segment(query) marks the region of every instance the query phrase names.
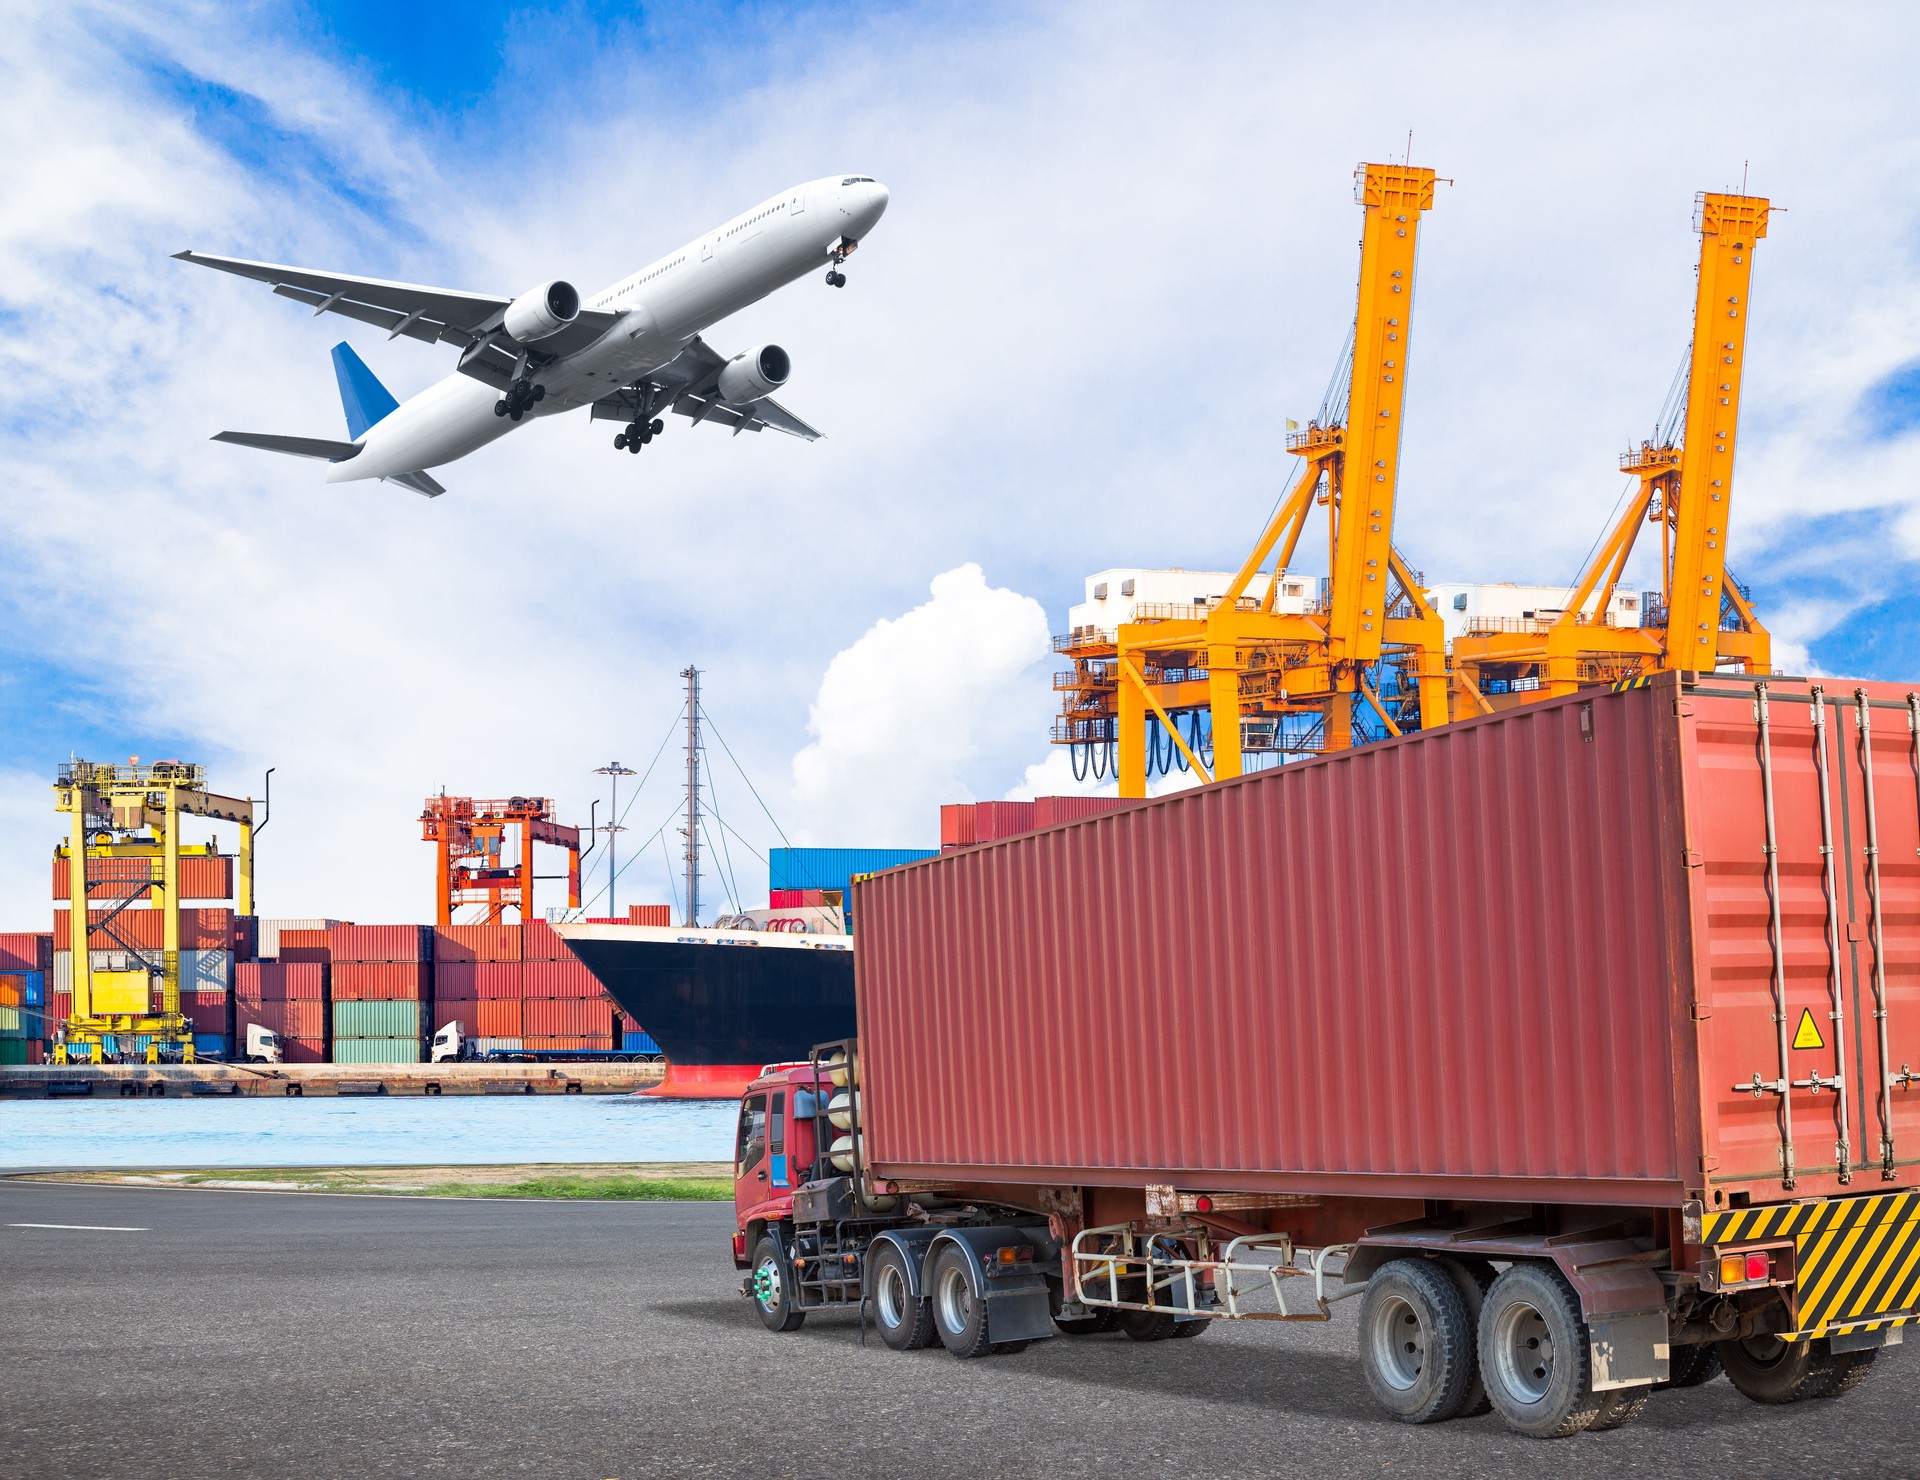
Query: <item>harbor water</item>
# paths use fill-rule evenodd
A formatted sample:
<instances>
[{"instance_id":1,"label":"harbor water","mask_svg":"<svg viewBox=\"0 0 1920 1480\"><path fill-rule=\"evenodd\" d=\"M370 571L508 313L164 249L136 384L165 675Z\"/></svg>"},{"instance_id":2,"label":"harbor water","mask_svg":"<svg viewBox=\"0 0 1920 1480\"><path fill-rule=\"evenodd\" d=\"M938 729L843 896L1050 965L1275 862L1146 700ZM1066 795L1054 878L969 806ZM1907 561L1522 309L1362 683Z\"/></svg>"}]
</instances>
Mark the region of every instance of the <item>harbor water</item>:
<instances>
[{"instance_id":1,"label":"harbor water","mask_svg":"<svg viewBox=\"0 0 1920 1480\"><path fill-rule=\"evenodd\" d=\"M0 1102L0 1168L162 1168L724 1161L730 1157L738 1105L729 1101L665 1100L631 1096L542 1095L534 1096L99 1099Z\"/></svg>"}]
</instances>

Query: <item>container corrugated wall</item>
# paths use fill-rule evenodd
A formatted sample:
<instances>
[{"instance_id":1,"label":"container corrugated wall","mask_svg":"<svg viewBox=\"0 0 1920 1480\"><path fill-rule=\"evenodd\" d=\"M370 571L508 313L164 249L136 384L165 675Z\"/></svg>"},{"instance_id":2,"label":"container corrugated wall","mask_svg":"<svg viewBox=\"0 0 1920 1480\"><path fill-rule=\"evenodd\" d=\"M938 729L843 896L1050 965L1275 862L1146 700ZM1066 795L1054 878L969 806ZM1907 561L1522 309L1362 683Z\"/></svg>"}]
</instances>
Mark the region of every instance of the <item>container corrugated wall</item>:
<instances>
[{"instance_id":1,"label":"container corrugated wall","mask_svg":"<svg viewBox=\"0 0 1920 1480\"><path fill-rule=\"evenodd\" d=\"M769 851L769 889L799 889L822 888L847 890L854 876L877 872L934 856L937 850L877 848L803 848L779 847Z\"/></svg>"},{"instance_id":2,"label":"container corrugated wall","mask_svg":"<svg viewBox=\"0 0 1920 1480\"><path fill-rule=\"evenodd\" d=\"M1119 1185L1269 1186L1438 1196L1541 1195L1588 1201L1678 1200L1694 1130L1677 1124L1674 1058L1676 955L1686 931L1674 697L1670 687L1533 707L1233 781L887 873L856 887L858 998L873 1164L883 1172Z\"/></svg>"}]
</instances>

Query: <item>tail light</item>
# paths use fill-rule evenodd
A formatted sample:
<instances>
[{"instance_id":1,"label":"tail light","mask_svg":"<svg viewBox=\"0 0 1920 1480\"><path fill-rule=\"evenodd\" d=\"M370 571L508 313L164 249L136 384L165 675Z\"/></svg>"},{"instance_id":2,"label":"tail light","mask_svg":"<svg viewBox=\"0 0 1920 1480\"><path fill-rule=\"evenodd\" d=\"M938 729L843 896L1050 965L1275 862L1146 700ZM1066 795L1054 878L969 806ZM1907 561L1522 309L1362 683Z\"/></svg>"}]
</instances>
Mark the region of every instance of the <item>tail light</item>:
<instances>
[{"instance_id":1,"label":"tail light","mask_svg":"<svg viewBox=\"0 0 1920 1480\"><path fill-rule=\"evenodd\" d=\"M1793 1261L1790 1256L1791 1244L1778 1247L1716 1251L1712 1259L1703 1264L1703 1274L1710 1277L1711 1287L1723 1290L1735 1289L1771 1283L1792 1283Z\"/></svg>"}]
</instances>

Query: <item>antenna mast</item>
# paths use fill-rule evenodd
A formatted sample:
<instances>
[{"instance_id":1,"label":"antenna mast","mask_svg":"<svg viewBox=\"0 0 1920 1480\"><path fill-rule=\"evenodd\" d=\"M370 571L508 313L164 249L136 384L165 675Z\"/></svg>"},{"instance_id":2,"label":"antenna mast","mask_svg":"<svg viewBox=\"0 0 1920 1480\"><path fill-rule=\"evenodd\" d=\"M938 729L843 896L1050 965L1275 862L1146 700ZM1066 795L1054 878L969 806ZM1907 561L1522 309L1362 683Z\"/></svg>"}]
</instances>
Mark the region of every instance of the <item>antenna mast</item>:
<instances>
[{"instance_id":1,"label":"antenna mast","mask_svg":"<svg viewBox=\"0 0 1920 1480\"><path fill-rule=\"evenodd\" d=\"M688 928L698 927L699 906L698 891L699 867L699 669L690 666L680 674L687 682L686 714L687 718L687 738L686 819L683 830L685 838L685 890Z\"/></svg>"}]
</instances>

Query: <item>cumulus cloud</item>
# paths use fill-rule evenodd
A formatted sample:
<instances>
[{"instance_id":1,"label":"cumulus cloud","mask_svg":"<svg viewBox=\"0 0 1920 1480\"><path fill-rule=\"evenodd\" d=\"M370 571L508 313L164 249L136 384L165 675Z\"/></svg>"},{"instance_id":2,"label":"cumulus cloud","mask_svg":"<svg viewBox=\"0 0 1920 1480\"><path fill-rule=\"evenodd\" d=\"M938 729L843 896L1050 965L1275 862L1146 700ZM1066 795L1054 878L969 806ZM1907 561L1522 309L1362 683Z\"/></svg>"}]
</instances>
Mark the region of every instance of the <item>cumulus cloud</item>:
<instances>
[{"instance_id":1,"label":"cumulus cloud","mask_svg":"<svg viewBox=\"0 0 1920 1480\"><path fill-rule=\"evenodd\" d=\"M829 663L809 712L808 731L815 738L793 758L794 799L808 832L823 842L856 840L874 846L927 844L937 838L937 806L972 799L983 782L989 786L1002 755L1030 746L1051 712L1049 624L1040 603L1009 589L988 586L980 565L968 563L932 579L929 600L898 617L877 622Z\"/></svg>"}]
</instances>

